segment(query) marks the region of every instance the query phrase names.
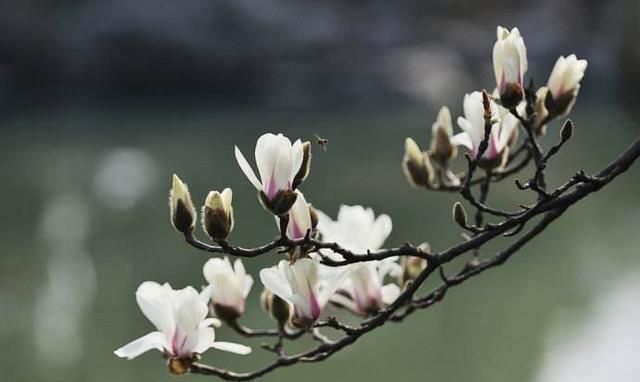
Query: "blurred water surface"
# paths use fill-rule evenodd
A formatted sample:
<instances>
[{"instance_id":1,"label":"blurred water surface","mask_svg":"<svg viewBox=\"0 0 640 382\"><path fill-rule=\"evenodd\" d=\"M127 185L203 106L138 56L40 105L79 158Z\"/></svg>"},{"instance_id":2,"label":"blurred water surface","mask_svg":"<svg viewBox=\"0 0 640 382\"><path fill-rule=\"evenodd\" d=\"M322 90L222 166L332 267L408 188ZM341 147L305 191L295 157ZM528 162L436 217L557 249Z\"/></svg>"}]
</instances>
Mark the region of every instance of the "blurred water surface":
<instances>
[{"instance_id":1,"label":"blurred water surface","mask_svg":"<svg viewBox=\"0 0 640 382\"><path fill-rule=\"evenodd\" d=\"M218 109L203 102L190 106L82 106L44 107L17 113L3 121L2 131L10 132L0 143L5 179L2 193L5 205L0 234L0 367L6 381L114 381L171 380L158 353L150 353L130 362L115 358L113 350L152 328L136 307L134 291L142 280L168 281L176 287L204 284L201 268L208 256L188 247L168 224L167 193L173 171L187 181L199 205L209 190L233 187L236 218L232 241L252 246L269 240L277 233L272 217L261 209L253 188L239 170L231 152L235 143L249 154L258 135L270 131L311 140L316 132L331 141L326 152L315 146L311 176L302 188L313 205L334 216L340 203L362 204L391 215L395 226L387 245L428 240L435 249L443 249L462 238L449 213L457 196L422 192L408 187L400 169L404 136L413 136L426 147L434 111L423 107L291 111ZM637 380L640 376L631 354L638 354L637 296L640 265L639 171L635 168L601 192L580 203L507 264L449 292L445 302L411 317L402 325L388 324L324 363L295 366L266 376L265 381L305 380L309 382L331 380L375 381L396 378L407 380L512 382L601 381L616 375L615 381ZM606 164L637 135L637 128L624 113L586 102L578 107L576 136L549 169L550 184L556 184L580 168L593 172ZM255 353L247 358L210 350L205 361L245 372L269 361L270 354L260 349L260 341L247 341L222 328L218 338L252 344ZM497 187L490 202L504 206L531 199L508 182ZM249 298L246 325L260 327L272 324L258 308L260 286L257 282ZM260 268L276 263L279 256L270 254L245 263L254 276ZM544 142L547 146L555 140L558 126L552 127ZM498 250L505 242L488 245L485 254ZM201 380L205 377L187 376L185 380Z\"/></svg>"}]
</instances>

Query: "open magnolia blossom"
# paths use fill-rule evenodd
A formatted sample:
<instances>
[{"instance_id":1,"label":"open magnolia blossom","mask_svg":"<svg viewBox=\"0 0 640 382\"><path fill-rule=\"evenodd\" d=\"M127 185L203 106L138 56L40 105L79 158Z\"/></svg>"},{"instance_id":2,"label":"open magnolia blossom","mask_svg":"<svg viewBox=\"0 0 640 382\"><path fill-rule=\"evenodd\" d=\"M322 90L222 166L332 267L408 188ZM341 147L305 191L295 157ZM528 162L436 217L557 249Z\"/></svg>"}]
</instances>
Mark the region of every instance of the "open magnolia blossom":
<instances>
[{"instance_id":1,"label":"open magnolia blossom","mask_svg":"<svg viewBox=\"0 0 640 382\"><path fill-rule=\"evenodd\" d=\"M249 347L231 342L215 342L215 332L211 325L219 325L219 321L213 318L207 318L208 309L207 302L209 298L208 294L200 294L191 286L176 291L167 283L161 285L155 282L148 281L141 284L136 293L136 300L142 312L158 329L118 349L114 353L121 358L132 359L150 350L155 349L164 353L167 358L171 359L188 360L193 359L210 348L214 348L238 354L247 354L252 351Z\"/></svg>"},{"instance_id":2,"label":"open magnolia blossom","mask_svg":"<svg viewBox=\"0 0 640 382\"><path fill-rule=\"evenodd\" d=\"M359 315L366 316L374 313L395 300L400 292L400 288L394 283L383 285L385 277L391 273L395 278L402 271L395 256L381 261L374 261L354 264L347 278L330 300L335 303L344 307ZM356 253L365 253L369 250L374 251L381 248L392 229L392 221L388 215L381 215L376 218L372 209L359 206L351 206L341 205L338 212L337 219L334 221L324 213L318 212L319 219L318 229L322 236L323 241L336 242L345 248ZM330 251L323 251L324 255L336 259L341 259L342 257Z\"/></svg>"},{"instance_id":3,"label":"open magnolia blossom","mask_svg":"<svg viewBox=\"0 0 640 382\"><path fill-rule=\"evenodd\" d=\"M319 263L311 258L301 258L292 264L286 260L281 260L277 266L260 270L260 278L265 287L277 296L291 304L294 312L290 322L298 328L309 329L319 318L330 298L340 286L351 271L350 267L346 267L326 278L319 278Z\"/></svg>"},{"instance_id":4,"label":"open magnolia blossom","mask_svg":"<svg viewBox=\"0 0 640 382\"><path fill-rule=\"evenodd\" d=\"M493 50L493 60L494 72L501 102L505 108L511 108L517 106L523 98L524 94L523 79L528 65L524 41L518 29L514 27L511 31L498 25L497 30L497 40L494 45Z\"/></svg>"},{"instance_id":5,"label":"open magnolia blossom","mask_svg":"<svg viewBox=\"0 0 640 382\"><path fill-rule=\"evenodd\" d=\"M244 313L245 307L245 301L250 291L254 281L251 275L247 274L244 265L240 259L236 259L233 266L227 256L223 259L219 258L208 259L203 268L203 274L209 285L205 290L210 294L213 308L217 316L225 321L230 322L235 320Z\"/></svg>"},{"instance_id":6,"label":"open magnolia blossom","mask_svg":"<svg viewBox=\"0 0 640 382\"><path fill-rule=\"evenodd\" d=\"M310 147L308 143L303 144L299 139L292 144L290 140L281 134L276 135L268 133L261 136L256 143L255 154L260 179L259 181L253 170L237 146L235 148L235 157L240 167L249 180L259 192L260 199L267 209L278 215L283 215L287 213L295 201L296 196L294 189L308 175L310 155Z\"/></svg>"},{"instance_id":7,"label":"open magnolia blossom","mask_svg":"<svg viewBox=\"0 0 640 382\"><path fill-rule=\"evenodd\" d=\"M476 91L465 95L463 103L464 116L458 117L457 121L459 126L463 131L452 138L454 144L462 145L471 150L474 157L478 154L479 147L484 137L485 129L484 109L482 96L481 92ZM517 134L518 122L516 118L511 116L507 110L499 111L499 106L495 102L491 101L491 110L493 111L491 132L487 148L483 155L482 159L489 161L496 161L500 162L504 150L514 139L514 134ZM504 119L500 119L501 115Z\"/></svg>"}]
</instances>

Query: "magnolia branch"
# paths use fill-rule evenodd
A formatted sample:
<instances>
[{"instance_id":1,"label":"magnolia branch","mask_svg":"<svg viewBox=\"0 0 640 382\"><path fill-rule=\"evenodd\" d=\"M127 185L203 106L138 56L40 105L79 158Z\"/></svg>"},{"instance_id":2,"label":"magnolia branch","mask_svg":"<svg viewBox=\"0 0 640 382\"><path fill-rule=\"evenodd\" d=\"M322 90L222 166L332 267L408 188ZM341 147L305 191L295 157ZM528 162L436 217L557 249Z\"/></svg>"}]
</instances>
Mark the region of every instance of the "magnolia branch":
<instances>
[{"instance_id":1,"label":"magnolia branch","mask_svg":"<svg viewBox=\"0 0 640 382\"><path fill-rule=\"evenodd\" d=\"M190 246L210 254L223 254L238 258L253 258L275 251L287 257L274 266L260 270L260 279L265 287L261 295L262 308L277 322L276 328L258 329L246 327L240 321L253 280L240 260L214 257L205 262L203 273L209 284L201 293L190 287L179 290L152 282L142 283L136 293L138 304L158 330L115 350L116 355L131 359L150 349L162 349L171 372L209 375L232 381L252 380L282 367L325 360L387 322L397 322L444 299L449 290L486 271L503 264L580 200L601 189L630 168L640 155L640 137L606 167L591 176L580 170L554 189L547 185L545 173L550 161L572 138L575 126L567 119L560 130L559 141L545 151L538 141L549 123L568 115L576 99L587 62L572 56L559 58L546 85L535 90L532 81L526 89L522 81L527 66L523 39L516 27L510 31L498 26L494 54L497 91L493 97L485 91L466 94L463 101L464 116L457 118L461 133L453 135L452 117L448 107L441 107L433 127L430 150L423 152L412 138L406 138L402 166L409 183L418 189L457 193L472 208L473 220L471 224L463 203L455 202L452 219L464 232L462 241L441 251L433 251L427 242L415 245L408 242L396 248L380 249L391 230L391 219L384 214L374 218L373 211L360 206L342 206L336 222L311 206L298 188L310 173L311 143L298 140L293 143L281 134L265 134L258 139L255 152L260 179L237 146L234 154L240 167L257 191L262 206L276 217L279 233L274 239L258 247L246 248L230 243L228 239L234 226L231 188L209 192L201 211L202 227L213 245L198 239L194 233L198 216L187 186L175 174L170 195L171 223ZM212 348L246 355L252 350L244 345L214 341L214 324L220 319L241 336L273 339L274 344L263 344L262 348L276 356L272 362L255 371L240 373L199 363L200 352ZM520 173L531 166L534 173L525 182L515 179L515 190L535 192L537 199L529 205L521 204L506 210L491 207L490 200L492 185ZM357 326L348 325L331 316L321 321L323 309L329 302L363 318ZM300 353L287 354L287 343L308 335L317 345ZM465 171L458 175L451 169L459 147L467 147ZM482 254L484 244L498 239L507 246L496 254ZM450 273L451 262L470 252L469 258L457 271ZM437 286L429 291L421 290L426 281L433 277L441 279ZM327 327L340 333L337 339L330 338L323 331ZM393 283L382 285L394 268ZM206 318L208 308L217 319ZM524 139L518 140L519 130L524 132ZM321 265L326 274L319 275Z\"/></svg>"},{"instance_id":2,"label":"magnolia branch","mask_svg":"<svg viewBox=\"0 0 640 382\"><path fill-rule=\"evenodd\" d=\"M298 363L317 362L326 359L347 346L352 344L362 336L389 321L401 321L415 311L425 309L442 300L448 290L490 269L501 265L525 245L548 227L551 223L564 214L569 207L590 194L598 191L628 169L640 155L640 139L637 139L614 161L594 176L587 176L582 171L552 192L549 199L541 201L519 216L509 218L468 240L439 253L428 254L411 245L369 253L355 254L342 248L336 243L323 243L307 238L300 241L291 241L280 238L264 246L253 249L234 249L232 253L247 257L257 256L268 248L274 249L283 246L289 248L300 245L308 245L318 248L330 249L345 256L345 260L341 262L327 261L327 265L340 266L366 261L378 260L396 256L420 256L428 260L428 265L420 274L389 307L363 322L357 327L351 327L331 318L316 324L315 328L330 327L342 331L345 335L336 341L326 341L312 349L298 354L280 356L272 363L256 371L245 373L237 373L197 363L191 365L190 372L198 374L213 375L226 380L237 381L252 380L276 369ZM442 266L448 263L471 250L478 249L486 242L518 226L523 225L541 214L542 219L504 250L485 260L472 260L452 277L443 277L443 283L424 296L414 297L424 282L437 270L443 270ZM223 247L216 247L193 241L188 238L189 243L201 249L213 252L224 252ZM547 154L546 159L553 155Z\"/></svg>"}]
</instances>

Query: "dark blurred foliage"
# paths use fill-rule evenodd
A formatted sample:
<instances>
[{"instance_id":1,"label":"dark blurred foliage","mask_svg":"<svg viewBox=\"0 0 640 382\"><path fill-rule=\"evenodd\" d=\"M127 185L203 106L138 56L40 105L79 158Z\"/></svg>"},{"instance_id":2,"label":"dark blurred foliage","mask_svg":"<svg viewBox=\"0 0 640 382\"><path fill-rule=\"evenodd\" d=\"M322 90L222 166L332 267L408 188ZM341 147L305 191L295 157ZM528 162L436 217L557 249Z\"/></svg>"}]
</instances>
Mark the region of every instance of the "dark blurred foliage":
<instances>
[{"instance_id":1,"label":"dark blurred foliage","mask_svg":"<svg viewBox=\"0 0 640 382\"><path fill-rule=\"evenodd\" d=\"M544 81L557 55L574 53L589 60L587 80L609 96L616 96L633 106L640 77L636 69L640 64L638 15L638 1L558 0L522 1L366 1L260 0L69 0L63 1L31 0L5 1L0 6L0 91L7 96L25 95L32 98L151 96L155 97L204 96L224 102L249 102L253 105L296 107L355 105L426 98L433 103L459 102L462 89L486 86L491 83L490 49L493 42L496 25L519 26L525 37L529 51L533 76L539 82Z\"/></svg>"}]
</instances>

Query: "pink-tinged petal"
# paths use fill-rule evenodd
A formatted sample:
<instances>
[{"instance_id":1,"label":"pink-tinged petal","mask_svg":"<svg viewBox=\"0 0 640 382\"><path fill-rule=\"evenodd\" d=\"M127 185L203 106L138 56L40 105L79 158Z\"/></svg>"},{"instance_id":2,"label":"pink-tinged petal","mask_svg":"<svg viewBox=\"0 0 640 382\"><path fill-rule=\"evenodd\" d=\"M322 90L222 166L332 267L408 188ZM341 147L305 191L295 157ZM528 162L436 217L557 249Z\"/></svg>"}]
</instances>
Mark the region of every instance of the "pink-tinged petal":
<instances>
[{"instance_id":1,"label":"pink-tinged petal","mask_svg":"<svg viewBox=\"0 0 640 382\"><path fill-rule=\"evenodd\" d=\"M236 354L241 355L246 355L251 353L251 348L247 346L239 344L228 342L219 341L213 343L212 347L216 349Z\"/></svg>"},{"instance_id":2,"label":"pink-tinged petal","mask_svg":"<svg viewBox=\"0 0 640 382\"><path fill-rule=\"evenodd\" d=\"M273 169L272 176L271 180L275 186L276 191L283 190L290 190L293 178L292 173L293 171L291 159L289 150L286 151L282 150L276 154L276 158Z\"/></svg>"},{"instance_id":3,"label":"pink-tinged petal","mask_svg":"<svg viewBox=\"0 0 640 382\"><path fill-rule=\"evenodd\" d=\"M166 336L161 332L157 331L148 334L131 342L113 352L116 356L130 360L150 350L157 349L155 350L163 351L166 346Z\"/></svg>"},{"instance_id":4,"label":"pink-tinged petal","mask_svg":"<svg viewBox=\"0 0 640 382\"><path fill-rule=\"evenodd\" d=\"M235 146L235 156L238 163L241 169L245 175L254 186L258 190L262 190L262 185L256 176L253 170L237 146Z\"/></svg>"}]
</instances>

